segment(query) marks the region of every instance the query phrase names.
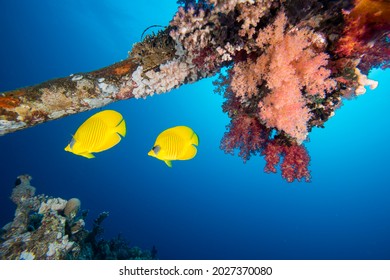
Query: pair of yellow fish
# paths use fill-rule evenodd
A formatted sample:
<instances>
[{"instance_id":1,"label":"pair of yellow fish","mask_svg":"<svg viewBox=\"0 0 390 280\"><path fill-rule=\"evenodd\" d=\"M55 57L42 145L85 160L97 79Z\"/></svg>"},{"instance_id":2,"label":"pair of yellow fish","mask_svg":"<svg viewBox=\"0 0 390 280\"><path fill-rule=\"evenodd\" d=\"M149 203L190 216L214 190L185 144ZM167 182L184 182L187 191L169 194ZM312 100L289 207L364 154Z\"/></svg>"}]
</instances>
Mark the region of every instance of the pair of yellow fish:
<instances>
[{"instance_id":1,"label":"pair of yellow fish","mask_svg":"<svg viewBox=\"0 0 390 280\"><path fill-rule=\"evenodd\" d=\"M65 151L71 152L77 155L83 156L87 158L94 158L93 153L100 152L111 148L120 142L121 138L126 136L126 124L121 114L113 110L106 110L95 114L85 121L78 129L72 138L71 142L65 147ZM198 137L192 129L186 126L177 126L168 129L159 134L152 149L149 151L148 155L163 161L170 167L172 167L171 160L188 160L193 158L198 151L194 145L198 146Z\"/></svg>"}]
</instances>

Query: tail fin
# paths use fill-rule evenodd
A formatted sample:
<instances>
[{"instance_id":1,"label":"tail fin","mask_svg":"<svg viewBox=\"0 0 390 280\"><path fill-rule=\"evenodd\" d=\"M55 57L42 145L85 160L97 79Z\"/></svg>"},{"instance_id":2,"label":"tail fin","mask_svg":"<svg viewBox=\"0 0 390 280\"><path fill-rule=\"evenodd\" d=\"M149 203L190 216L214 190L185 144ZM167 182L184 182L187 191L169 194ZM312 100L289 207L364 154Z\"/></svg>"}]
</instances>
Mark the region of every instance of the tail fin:
<instances>
[{"instance_id":1,"label":"tail fin","mask_svg":"<svg viewBox=\"0 0 390 280\"><path fill-rule=\"evenodd\" d=\"M199 139L196 133L194 132L191 138L191 144L198 146L199 144Z\"/></svg>"},{"instance_id":2,"label":"tail fin","mask_svg":"<svg viewBox=\"0 0 390 280\"><path fill-rule=\"evenodd\" d=\"M122 136L123 137L127 136L126 135L126 124L124 119L122 119L122 121L118 124L116 128L116 132Z\"/></svg>"}]
</instances>

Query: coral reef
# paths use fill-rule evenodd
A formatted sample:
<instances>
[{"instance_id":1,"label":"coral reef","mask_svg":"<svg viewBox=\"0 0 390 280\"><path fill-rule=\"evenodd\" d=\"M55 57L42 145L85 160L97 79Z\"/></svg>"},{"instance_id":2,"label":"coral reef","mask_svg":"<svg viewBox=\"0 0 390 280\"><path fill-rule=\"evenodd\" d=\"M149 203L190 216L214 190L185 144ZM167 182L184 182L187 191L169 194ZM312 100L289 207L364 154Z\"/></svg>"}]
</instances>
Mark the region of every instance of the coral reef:
<instances>
[{"instance_id":1,"label":"coral reef","mask_svg":"<svg viewBox=\"0 0 390 280\"><path fill-rule=\"evenodd\" d=\"M143 41L133 45L128 59L97 71L55 80L35 86L0 94L0 135L52 119L102 106L114 101L129 98L145 98L154 94L167 92L182 85L221 73L222 77L217 83L217 89L226 99L222 109L232 118L228 130L221 141L221 148L232 154L236 148L244 161L257 154L266 156L266 171L276 171L274 162L281 157L285 158L281 164L282 176L288 181L311 178L308 169L309 157L303 145L313 127L322 127L341 105L344 98L353 98L366 92L365 86L376 87L377 83L367 78L368 72L374 67L388 68L390 64L390 2L382 0L313 1L309 0L181 0L177 11L166 29L154 35L146 36Z\"/></svg>"},{"instance_id":2,"label":"coral reef","mask_svg":"<svg viewBox=\"0 0 390 280\"><path fill-rule=\"evenodd\" d=\"M81 245L81 251L77 254L77 259L106 259L104 260L112 259L110 260L119 259L123 260L128 259L157 259L157 251L154 245L151 251L147 250L142 250L138 247L130 247L127 243L125 239L120 235L110 240L105 240L98 237L103 233L104 229L101 225L104 220L108 217L109 213L107 212L102 212L94 221L92 231L87 234L84 238L79 241Z\"/></svg>"},{"instance_id":3,"label":"coral reef","mask_svg":"<svg viewBox=\"0 0 390 280\"><path fill-rule=\"evenodd\" d=\"M76 216L81 206L81 203L79 199L77 198L70 198L72 199L68 200L65 206L64 210L64 214L67 218L72 219Z\"/></svg>"},{"instance_id":4,"label":"coral reef","mask_svg":"<svg viewBox=\"0 0 390 280\"><path fill-rule=\"evenodd\" d=\"M236 148L245 162L252 155L258 154L263 155L266 162L265 172L277 172L276 166L281 161L280 167L283 178L290 182L303 179L308 182L310 178L309 166L310 158L307 151L303 145L313 127L324 127L324 123L335 114L334 111L341 106L342 97L349 98L366 93L365 85L374 90L378 83L367 78L366 72L375 66L388 67L389 57L389 22L383 19L388 13L390 6L386 1L357 0L348 2L334 1L332 5L310 1L286 3L279 1L212 1L220 11L234 11L241 26L238 34L246 44L240 49L232 47L236 51L230 54L233 62L215 83L217 87L216 91L224 95L226 100L222 108L232 119L221 142L221 148L231 155ZM350 26L358 27L360 33L352 33L358 30ZM360 46L357 52L353 51L356 46ZM305 14L294 10L305 10ZM345 29L338 28L346 23ZM190 14L197 14L192 10ZM373 25L367 27L368 22Z\"/></svg>"},{"instance_id":5,"label":"coral reef","mask_svg":"<svg viewBox=\"0 0 390 280\"><path fill-rule=\"evenodd\" d=\"M86 211L82 211L81 215L77 216L80 206L80 200L76 198L65 200L61 198L53 198L43 195L35 195L35 188L30 185L32 177L28 175L20 175L17 179L10 199L17 205L14 220L3 227L0 236L0 259L15 260L19 259L30 260L34 259L47 260L70 259L155 259L157 250L153 247L151 251L129 246L125 240L119 236L110 240L97 239L103 231L101 224L108 215L108 212L104 212L95 220L92 231L85 230Z\"/></svg>"}]
</instances>

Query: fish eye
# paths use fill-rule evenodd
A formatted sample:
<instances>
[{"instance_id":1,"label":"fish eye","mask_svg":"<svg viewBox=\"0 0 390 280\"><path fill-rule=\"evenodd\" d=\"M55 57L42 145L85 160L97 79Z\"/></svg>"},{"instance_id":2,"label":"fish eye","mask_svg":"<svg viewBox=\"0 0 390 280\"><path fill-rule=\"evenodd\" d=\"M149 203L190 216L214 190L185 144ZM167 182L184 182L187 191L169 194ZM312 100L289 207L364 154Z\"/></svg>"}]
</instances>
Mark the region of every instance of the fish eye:
<instances>
[{"instance_id":1,"label":"fish eye","mask_svg":"<svg viewBox=\"0 0 390 280\"><path fill-rule=\"evenodd\" d=\"M152 148L152 149L156 155L157 155L160 150L161 149L159 145L157 145Z\"/></svg>"}]
</instances>

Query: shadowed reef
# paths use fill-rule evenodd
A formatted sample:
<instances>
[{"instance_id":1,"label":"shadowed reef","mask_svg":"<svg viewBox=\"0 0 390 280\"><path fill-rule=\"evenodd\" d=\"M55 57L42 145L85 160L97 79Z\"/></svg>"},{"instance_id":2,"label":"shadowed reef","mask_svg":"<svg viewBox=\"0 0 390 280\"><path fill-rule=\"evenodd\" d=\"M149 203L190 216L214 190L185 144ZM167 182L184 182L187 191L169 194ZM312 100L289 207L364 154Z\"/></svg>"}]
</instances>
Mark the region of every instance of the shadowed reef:
<instances>
[{"instance_id":1,"label":"shadowed reef","mask_svg":"<svg viewBox=\"0 0 390 280\"><path fill-rule=\"evenodd\" d=\"M158 250L154 247L150 250L143 250L135 246L131 248L127 241L120 235L108 240L101 238L103 231L102 222L109 216L108 212L101 213L93 222L92 230L87 230L84 221L89 211L80 211L81 202L76 198L67 200L60 198L55 198L40 194L35 196L35 188L29 184L32 178L28 175L22 175L17 178L10 198L17 205L14 220L3 227L0 234L0 259L16 260L23 259L55 260L72 259L97 259L101 260L108 259L156 259Z\"/></svg>"}]
</instances>

